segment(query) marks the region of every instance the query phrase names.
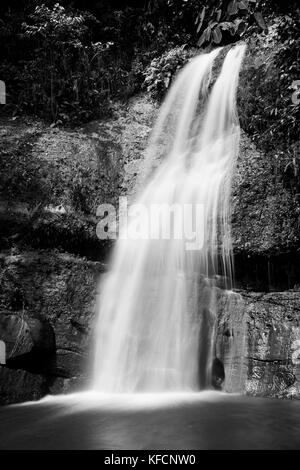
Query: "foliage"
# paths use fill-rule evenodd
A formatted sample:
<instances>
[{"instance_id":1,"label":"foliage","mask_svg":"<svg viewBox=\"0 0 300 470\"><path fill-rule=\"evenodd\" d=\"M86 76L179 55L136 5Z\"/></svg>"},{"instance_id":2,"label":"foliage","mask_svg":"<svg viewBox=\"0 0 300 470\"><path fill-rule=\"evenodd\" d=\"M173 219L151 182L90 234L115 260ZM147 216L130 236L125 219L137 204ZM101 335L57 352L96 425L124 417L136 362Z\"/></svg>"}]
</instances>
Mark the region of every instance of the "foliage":
<instances>
[{"instance_id":1,"label":"foliage","mask_svg":"<svg viewBox=\"0 0 300 470\"><path fill-rule=\"evenodd\" d=\"M93 43L88 40L88 22L97 22L93 15L69 13L59 4L55 4L52 10L44 5L37 6L33 14L29 16L30 23L23 23L24 38L34 43L34 53L32 58L25 63L20 78L22 91L20 100L26 107L32 108L35 113L41 106L45 116L50 116L53 121L67 122L68 120L75 121L84 121L91 117L95 109L100 109L107 98L107 83L105 83L105 72L100 82L100 73L105 71L103 56L112 43Z\"/></svg>"},{"instance_id":2,"label":"foliage","mask_svg":"<svg viewBox=\"0 0 300 470\"><path fill-rule=\"evenodd\" d=\"M268 35L263 37L257 36L252 38L249 45L250 51L241 75L241 81L239 95L239 112L242 126L247 133L253 136L256 143L271 159L272 167L271 173L275 179L283 183L297 201L300 191L299 131L300 105L292 102L293 82L298 79L297 72L299 41L300 16L298 9L292 17L287 15L276 17L270 27ZM255 60L252 59L255 52ZM269 173L266 177L271 178Z\"/></svg>"},{"instance_id":3,"label":"foliage","mask_svg":"<svg viewBox=\"0 0 300 470\"><path fill-rule=\"evenodd\" d=\"M197 42L198 47L205 45L211 45L226 44L237 41L247 33L253 32L257 27L261 30L266 30L267 28L261 12L259 8L260 0L245 0L241 1L235 0L206 0L200 2L196 0L182 0L178 15L184 17L192 14L194 21L193 39ZM168 3L171 7L179 3L175 0L169 0Z\"/></svg>"},{"instance_id":4,"label":"foliage","mask_svg":"<svg viewBox=\"0 0 300 470\"><path fill-rule=\"evenodd\" d=\"M297 141L299 137L298 132L299 128L300 110L299 105L295 104L291 101L291 96L293 92L293 82L299 79L299 60L300 38L300 10L297 10L293 18L289 16L279 17L275 25L275 33L277 41L279 45L278 49L275 55L274 61L280 73L280 85L282 90L286 90L283 96L283 104L286 110L284 114L281 118L280 124L284 123L288 130L288 136L290 141L293 142Z\"/></svg>"},{"instance_id":5,"label":"foliage","mask_svg":"<svg viewBox=\"0 0 300 470\"><path fill-rule=\"evenodd\" d=\"M265 219L280 220L273 231L278 233L277 246L284 238L291 246L298 229L300 182L300 166L298 137L299 107L291 101L293 80L298 80L297 71L299 48L299 13L291 0L242 1L222 0L143 0L135 7L133 1L123 2L100 0L87 8L83 0L62 0L60 5L51 0L20 0L12 7L0 8L5 13L0 19L0 78L7 83L8 100L15 105L15 114L30 113L39 115L56 125L72 125L103 116L110 112L111 100L123 98L140 91L142 86L157 99L161 99L169 87L176 73L199 49L226 45L242 39L249 43L248 55L242 71L239 89L239 113L242 127L263 151L257 158L257 171L254 171L253 158L249 157L249 181L257 180L253 193L249 191L249 185L242 187L246 205L241 207L242 217L251 205L251 200L264 194L268 200L268 211L251 213L248 220L261 220L261 234L266 229ZM10 218L2 219L0 238L9 247L20 240L38 246L57 246L65 250L83 253L85 248L95 252L100 248L95 233L95 223L89 218L95 211L95 205L106 183L97 172L93 173L87 152L74 147L69 154L62 152L61 160L54 158L52 152L31 152L31 148L42 135L38 132L18 138L17 148L5 148L2 140L0 191L4 199L29 203L28 213L16 216L11 208ZM45 206L60 205L73 208L71 212L59 213L44 210ZM285 214L288 220L295 220L295 228L288 224L284 225ZM99 160L105 161L105 155L99 146ZM117 191L109 179L107 184L112 192ZM71 133L72 142L76 140L75 133ZM47 148L47 139L40 148ZM275 236L265 235L265 240Z\"/></svg>"},{"instance_id":6,"label":"foliage","mask_svg":"<svg viewBox=\"0 0 300 470\"><path fill-rule=\"evenodd\" d=\"M145 72L145 83L147 91L151 93L154 98L161 99L170 85L176 73L189 59L195 55L195 51L191 50L187 50L182 47L177 47L168 51L158 58L153 59Z\"/></svg>"},{"instance_id":7,"label":"foliage","mask_svg":"<svg viewBox=\"0 0 300 470\"><path fill-rule=\"evenodd\" d=\"M268 22L273 11L280 11L282 0L142 0L138 5L131 1L122 2L101 0L89 7L89 12L84 12L85 4L82 0L61 0L63 6L51 0L20 0L20 5L13 8L6 6L4 19L0 24L0 37L3 41L0 64L0 78L7 82L8 101L16 106L15 114L23 110L30 113L37 114L57 124L76 124L105 115L111 111L110 101L116 98L125 98L139 91L144 85L156 98L161 98L168 88L177 69L189 59L188 50L192 47L201 48L227 44L254 36L258 32L267 30L264 16ZM290 52L290 45L286 51L282 50L280 60L285 64ZM291 0L285 0L290 10L295 3ZM259 78L263 80L263 68ZM287 25L282 25L282 34Z\"/></svg>"},{"instance_id":8,"label":"foliage","mask_svg":"<svg viewBox=\"0 0 300 470\"><path fill-rule=\"evenodd\" d=\"M266 32L267 27L259 8L259 1L255 0L249 0L241 1L233 0L229 1L223 0L213 1L179 0L168 0L168 6L173 9L173 22L172 27L174 28L176 24L175 18L180 19L181 24L186 25L185 34L188 30L190 34L186 36L187 44L175 47L152 60L150 65L145 72L145 83L147 91L151 92L154 97L161 99L168 88L177 70L184 65L191 56L195 55L197 49L194 50L189 47L187 50L187 45L195 44L196 48L207 46L224 45L238 40L245 35L258 30L262 30Z\"/></svg>"},{"instance_id":9,"label":"foliage","mask_svg":"<svg viewBox=\"0 0 300 470\"><path fill-rule=\"evenodd\" d=\"M58 124L74 124L107 114L110 110L110 99L128 91L131 87L130 80L130 50L128 54L110 40L96 40L92 38L94 30L102 25L91 13L65 8L57 3L52 6L39 4L25 15L25 21L20 22L20 17L10 17L12 28L8 31L6 26L0 22L0 35L5 36L8 43L12 41L12 36L20 39L14 46L14 51L20 46L25 52L24 57L15 57L12 65L7 54L0 66L0 76L7 83L9 102L17 105L16 113L23 109L30 113L37 114ZM123 24L116 31L112 27L109 35L106 30L102 37L115 37Z\"/></svg>"},{"instance_id":10,"label":"foliage","mask_svg":"<svg viewBox=\"0 0 300 470\"><path fill-rule=\"evenodd\" d=\"M254 61L249 59L242 74L242 86L243 92L240 96L242 106L245 110L244 115L244 123L246 130L261 140L260 144L277 148L280 141L285 147L287 142L291 144L298 140L297 123L299 119L299 106L294 104L292 100L293 86L293 81L297 79L297 66L298 62L300 17L299 13L293 18L287 16L276 18L267 37L254 39L252 46L250 42L250 55L255 47L257 53Z\"/></svg>"},{"instance_id":11,"label":"foliage","mask_svg":"<svg viewBox=\"0 0 300 470\"><path fill-rule=\"evenodd\" d=\"M121 3L101 0L89 8L89 12L84 11L84 2L79 0L62 0L63 5L50 0L20 0L20 5L13 8L6 6L3 19L0 23L0 36L5 46L0 53L0 78L7 82L8 102L16 105L15 114L23 110L30 113L37 114L57 124L76 124L110 113L110 99L126 97L140 90L151 61L168 51L186 45L199 47L219 43L225 44L239 39L256 14L256 2L250 2L194 0L144 0L137 6L128 1ZM162 83L168 81L167 77L157 77L157 95L161 94ZM245 10L240 6L245 4L249 5ZM185 62L179 60L178 65ZM173 58L171 53L171 68Z\"/></svg>"}]
</instances>

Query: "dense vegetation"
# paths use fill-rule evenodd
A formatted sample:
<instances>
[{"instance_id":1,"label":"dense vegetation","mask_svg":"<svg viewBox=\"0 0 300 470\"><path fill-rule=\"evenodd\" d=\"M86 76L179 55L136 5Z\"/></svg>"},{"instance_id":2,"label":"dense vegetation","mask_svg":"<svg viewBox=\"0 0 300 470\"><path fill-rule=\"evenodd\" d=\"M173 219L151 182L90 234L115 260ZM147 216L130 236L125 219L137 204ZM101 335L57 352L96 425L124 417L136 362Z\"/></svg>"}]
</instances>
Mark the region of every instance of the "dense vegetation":
<instances>
[{"instance_id":1,"label":"dense vegetation","mask_svg":"<svg viewBox=\"0 0 300 470\"><path fill-rule=\"evenodd\" d=\"M69 128L113 114L115 100L125 100L143 90L159 102L163 98L178 69L199 51L232 44L241 40L247 42L248 50L240 80L238 101L241 125L259 149L263 150L264 160L260 163L260 185L264 186L265 195L274 195L274 189L288 201L281 209L288 206L294 214L299 210L300 170L298 124L300 119L298 102L292 100L295 83L298 79L300 14L296 1L288 0L100 0L96 2L79 0L2 0L0 7L0 79L7 84L7 105L1 107L2 113L15 119L20 116L29 115L43 120L45 126ZM39 193L40 204L30 217L38 227L35 215L58 194L57 199L59 203L68 185L73 198L70 204L76 211L88 214L95 212L90 206L91 190L91 176L79 163L68 179L59 177L61 168L47 170L30 153L31 143L25 135L24 142L18 138L17 148L2 146L0 192L13 199L22 200L22 194L36 202ZM73 229L81 235L86 229L81 222ZM43 227L43 236L53 240L53 234L45 235ZM38 138L39 130L30 139ZM66 220L66 231L71 228ZM250 171L257 165L252 162Z\"/></svg>"},{"instance_id":2,"label":"dense vegetation","mask_svg":"<svg viewBox=\"0 0 300 470\"><path fill-rule=\"evenodd\" d=\"M58 123L71 124L89 120L109 112L111 99L128 96L142 88L144 83L160 97L168 87L174 72L190 55L185 51L191 47L200 48L227 44L267 30L266 20L276 12L281 13L280 1L238 0L173 0L111 1L103 0L96 2L43 0L1 2L0 37L1 41L0 78L7 83L8 102L13 105L15 114L21 109ZM295 18L279 20L279 32L288 40L293 37L296 43L288 45L282 53L290 57L290 48L296 51L298 44L294 37L297 27ZM295 2L285 2L285 11L293 11Z\"/></svg>"}]
</instances>

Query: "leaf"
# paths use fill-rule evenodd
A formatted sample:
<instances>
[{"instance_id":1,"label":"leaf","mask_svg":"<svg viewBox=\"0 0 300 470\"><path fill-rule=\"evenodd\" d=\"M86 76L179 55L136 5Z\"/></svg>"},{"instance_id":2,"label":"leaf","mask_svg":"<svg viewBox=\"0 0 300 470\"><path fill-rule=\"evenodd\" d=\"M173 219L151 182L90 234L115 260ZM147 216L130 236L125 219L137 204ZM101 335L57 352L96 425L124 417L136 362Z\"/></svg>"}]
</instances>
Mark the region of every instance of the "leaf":
<instances>
[{"instance_id":1,"label":"leaf","mask_svg":"<svg viewBox=\"0 0 300 470\"><path fill-rule=\"evenodd\" d=\"M165 88L168 88L170 83L170 77L169 76L164 78L164 82Z\"/></svg>"},{"instance_id":2,"label":"leaf","mask_svg":"<svg viewBox=\"0 0 300 470\"><path fill-rule=\"evenodd\" d=\"M216 16L216 21L219 22L221 17L222 11L220 8L218 11L217 9Z\"/></svg>"},{"instance_id":3,"label":"leaf","mask_svg":"<svg viewBox=\"0 0 300 470\"><path fill-rule=\"evenodd\" d=\"M232 23L228 22L221 22L220 24L219 22L219 26L222 30L226 31L224 30L229 30L232 25Z\"/></svg>"},{"instance_id":4,"label":"leaf","mask_svg":"<svg viewBox=\"0 0 300 470\"><path fill-rule=\"evenodd\" d=\"M203 24L203 23L205 15L205 7L203 7L199 20L198 29L197 27L197 32L198 34L201 29Z\"/></svg>"},{"instance_id":5,"label":"leaf","mask_svg":"<svg viewBox=\"0 0 300 470\"><path fill-rule=\"evenodd\" d=\"M244 1L240 1L239 3L238 1L238 8L241 10L249 11L247 10L249 9L248 2L246 4Z\"/></svg>"},{"instance_id":6,"label":"leaf","mask_svg":"<svg viewBox=\"0 0 300 470\"><path fill-rule=\"evenodd\" d=\"M237 31L240 36L242 36L246 30L247 29L247 25L246 22L242 21L238 24L238 26Z\"/></svg>"},{"instance_id":7,"label":"leaf","mask_svg":"<svg viewBox=\"0 0 300 470\"><path fill-rule=\"evenodd\" d=\"M221 31L219 27L216 27L213 31L213 40L215 44L219 44L220 43L222 39L222 35Z\"/></svg>"},{"instance_id":8,"label":"leaf","mask_svg":"<svg viewBox=\"0 0 300 470\"><path fill-rule=\"evenodd\" d=\"M202 34L200 38L199 39L198 44L197 42L198 47L201 47L204 43L206 40L206 29Z\"/></svg>"},{"instance_id":9,"label":"leaf","mask_svg":"<svg viewBox=\"0 0 300 470\"><path fill-rule=\"evenodd\" d=\"M236 0L232 0L229 4L227 9L228 13L230 16L234 15L238 13L237 3Z\"/></svg>"},{"instance_id":10,"label":"leaf","mask_svg":"<svg viewBox=\"0 0 300 470\"><path fill-rule=\"evenodd\" d=\"M206 29L206 41L209 41L211 37L211 29L212 28L208 27Z\"/></svg>"},{"instance_id":11,"label":"leaf","mask_svg":"<svg viewBox=\"0 0 300 470\"><path fill-rule=\"evenodd\" d=\"M211 29L215 27L218 23L217 21L212 20L209 22L209 26Z\"/></svg>"},{"instance_id":12,"label":"leaf","mask_svg":"<svg viewBox=\"0 0 300 470\"><path fill-rule=\"evenodd\" d=\"M207 27L204 31L199 40L197 44L200 48L204 43L204 42L209 41L211 36L211 28L209 27Z\"/></svg>"},{"instance_id":13,"label":"leaf","mask_svg":"<svg viewBox=\"0 0 300 470\"><path fill-rule=\"evenodd\" d=\"M236 33L239 25L235 23L231 23L230 28L230 32L233 37Z\"/></svg>"},{"instance_id":14,"label":"leaf","mask_svg":"<svg viewBox=\"0 0 300 470\"><path fill-rule=\"evenodd\" d=\"M267 28L266 24L264 20L261 12L255 12L254 15L254 17L257 23L261 28L263 30L267 30Z\"/></svg>"}]
</instances>

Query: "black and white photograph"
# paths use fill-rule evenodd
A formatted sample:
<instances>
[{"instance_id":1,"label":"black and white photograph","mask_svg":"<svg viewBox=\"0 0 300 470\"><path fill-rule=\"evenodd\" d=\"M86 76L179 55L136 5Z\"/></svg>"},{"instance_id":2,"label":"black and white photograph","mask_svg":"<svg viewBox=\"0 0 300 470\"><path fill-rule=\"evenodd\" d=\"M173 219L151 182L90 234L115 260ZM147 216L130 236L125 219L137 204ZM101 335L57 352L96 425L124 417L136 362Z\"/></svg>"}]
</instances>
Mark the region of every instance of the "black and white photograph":
<instances>
[{"instance_id":1,"label":"black and white photograph","mask_svg":"<svg viewBox=\"0 0 300 470\"><path fill-rule=\"evenodd\" d=\"M300 450L300 67L300 7L296 0L1 0L0 6L0 451L99 451L98 465L117 465L131 468L152 465L202 465L201 451Z\"/></svg>"}]
</instances>

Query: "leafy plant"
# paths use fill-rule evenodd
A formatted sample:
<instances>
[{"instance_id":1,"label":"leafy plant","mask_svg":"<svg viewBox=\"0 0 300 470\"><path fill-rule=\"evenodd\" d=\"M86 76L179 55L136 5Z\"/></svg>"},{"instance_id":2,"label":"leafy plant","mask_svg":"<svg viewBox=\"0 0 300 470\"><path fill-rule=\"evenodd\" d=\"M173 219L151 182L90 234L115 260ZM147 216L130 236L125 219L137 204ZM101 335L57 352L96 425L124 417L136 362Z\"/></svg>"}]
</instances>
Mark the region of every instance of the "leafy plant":
<instances>
[{"instance_id":1,"label":"leafy plant","mask_svg":"<svg viewBox=\"0 0 300 470\"><path fill-rule=\"evenodd\" d=\"M299 138L300 105L292 102L293 82L299 78L298 71L299 50L300 12L296 10L293 16L283 15L274 18L269 28L269 33L263 37L259 35L253 38L249 45L250 51L241 74L239 94L239 105L241 125L248 134L252 135L256 144L268 157L272 163L272 173L275 179L282 182L296 199L300 192ZM253 54L254 50L256 55L253 61Z\"/></svg>"},{"instance_id":2,"label":"leafy plant","mask_svg":"<svg viewBox=\"0 0 300 470\"><path fill-rule=\"evenodd\" d=\"M89 118L97 108L99 113L108 96L107 84L104 80L100 81L100 71L104 70L103 56L112 44L92 43L89 39L89 24L97 21L90 13L77 13L67 10L57 3L52 9L43 4L36 7L28 22L22 25L24 38L32 43L34 47L33 57L25 62L19 78L22 84L20 101L28 108L36 112L42 107L44 116L61 123L75 120L83 121Z\"/></svg>"},{"instance_id":3,"label":"leafy plant","mask_svg":"<svg viewBox=\"0 0 300 470\"><path fill-rule=\"evenodd\" d=\"M205 5L198 14L195 21L197 27L197 31L200 35L197 45L200 47L205 44L220 44L222 41L227 43L232 41L230 36L236 40L242 37L255 21L261 30L266 30L267 28L261 12L257 10L258 0L242 0L244 1L231 0L229 3L225 1L219 1L215 6L211 7Z\"/></svg>"},{"instance_id":4,"label":"leafy plant","mask_svg":"<svg viewBox=\"0 0 300 470\"><path fill-rule=\"evenodd\" d=\"M161 56L152 60L149 67L145 70L145 84L147 91L151 93L154 98L161 99L170 85L176 73L189 59L195 55L195 50L187 50L183 47L177 47L165 53Z\"/></svg>"}]
</instances>

